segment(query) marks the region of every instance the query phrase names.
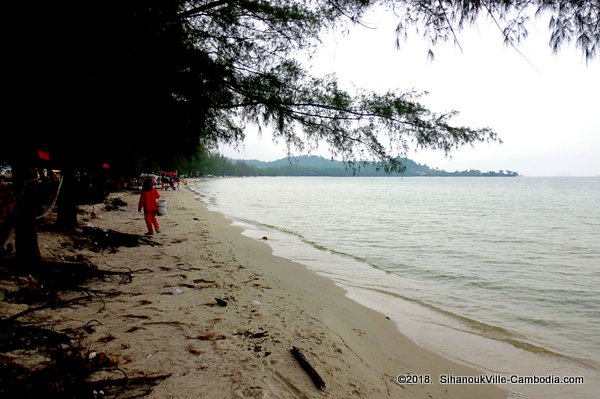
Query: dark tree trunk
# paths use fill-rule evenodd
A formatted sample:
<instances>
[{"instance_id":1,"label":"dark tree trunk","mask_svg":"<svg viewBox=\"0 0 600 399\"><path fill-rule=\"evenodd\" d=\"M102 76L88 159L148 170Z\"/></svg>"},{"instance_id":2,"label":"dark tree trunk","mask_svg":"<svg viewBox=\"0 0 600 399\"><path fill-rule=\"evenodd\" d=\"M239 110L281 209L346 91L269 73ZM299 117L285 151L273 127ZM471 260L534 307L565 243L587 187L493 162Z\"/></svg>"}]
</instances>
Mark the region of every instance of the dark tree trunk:
<instances>
[{"instance_id":1,"label":"dark tree trunk","mask_svg":"<svg viewBox=\"0 0 600 399\"><path fill-rule=\"evenodd\" d=\"M20 265L32 267L37 266L41 261L41 255L38 243L36 225L36 219L37 199L39 195L39 185L37 179L32 176L29 165L21 164L17 164L13 166L13 176L17 201L15 229L15 247L17 260Z\"/></svg>"},{"instance_id":2,"label":"dark tree trunk","mask_svg":"<svg viewBox=\"0 0 600 399\"><path fill-rule=\"evenodd\" d=\"M77 215L77 197L78 193L77 186L77 180L75 174L75 169L71 163L65 163L61 172L63 180L58 199L58 215L55 223L58 228L66 230L72 230L76 228L78 224Z\"/></svg>"}]
</instances>

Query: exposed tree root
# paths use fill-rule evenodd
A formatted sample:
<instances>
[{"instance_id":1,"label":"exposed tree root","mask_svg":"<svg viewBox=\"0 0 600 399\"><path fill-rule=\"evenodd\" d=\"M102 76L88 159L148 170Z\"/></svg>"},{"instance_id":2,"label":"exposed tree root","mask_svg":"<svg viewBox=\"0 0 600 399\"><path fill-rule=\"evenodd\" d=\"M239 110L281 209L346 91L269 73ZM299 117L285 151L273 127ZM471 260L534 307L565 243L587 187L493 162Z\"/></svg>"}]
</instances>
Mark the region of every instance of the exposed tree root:
<instances>
[{"instance_id":1,"label":"exposed tree root","mask_svg":"<svg viewBox=\"0 0 600 399\"><path fill-rule=\"evenodd\" d=\"M91 320L77 328L57 329L65 320L58 321L40 317L31 317L34 313L55 309L100 303L99 312L104 308L104 298L120 295L119 291L104 291L88 288L89 283L95 281L111 281L117 279L118 285L131 283L134 274L150 272L146 268L127 272L98 269L81 255L56 259L45 259L34 265L18 264L14 257L0 257L0 280L2 284L0 303L24 304L28 307L5 307L0 318L0 398L82 398L133 398L147 396L153 387L170 375L128 376L119 370L105 353L90 354L81 343L85 336L93 332L95 324L101 324L96 320ZM144 237L91 227L85 227L66 234L63 247L75 251L83 248L98 252L108 250L114 253L120 246L160 245ZM118 378L104 378L106 373L121 372ZM113 339L109 334L97 342L104 343ZM117 209L121 204L115 202L105 205ZM102 375L104 379L93 378Z\"/></svg>"}]
</instances>

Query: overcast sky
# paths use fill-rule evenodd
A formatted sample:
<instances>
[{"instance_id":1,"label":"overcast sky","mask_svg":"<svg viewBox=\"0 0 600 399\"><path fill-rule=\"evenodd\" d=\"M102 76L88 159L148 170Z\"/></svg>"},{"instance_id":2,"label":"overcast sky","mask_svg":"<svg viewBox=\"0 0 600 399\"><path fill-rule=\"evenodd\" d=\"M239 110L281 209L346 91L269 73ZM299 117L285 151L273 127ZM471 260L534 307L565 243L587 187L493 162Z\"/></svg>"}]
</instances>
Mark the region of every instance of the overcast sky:
<instances>
[{"instance_id":1,"label":"overcast sky","mask_svg":"<svg viewBox=\"0 0 600 399\"><path fill-rule=\"evenodd\" d=\"M398 21L390 13L378 12L365 17L365 22L371 29L359 26L352 28L349 36L338 33L328 36L321 51L311 62L311 72L316 75L335 73L344 87L351 91L354 86L382 92L392 89L406 91L414 89L430 92L421 102L437 113L456 109L460 114L452 120L458 125L492 128L504 140L503 144L480 143L453 151L450 158L437 151L410 152L407 156L415 161L450 171L470 169L489 170L512 170L527 176L600 176L600 59L594 59L587 64L580 53L572 44L554 55L548 45L549 33L543 20L530 28L528 39L518 46L519 52L504 45L499 30L487 22L459 34L460 48L451 43L434 46L435 58L432 62L426 58L427 43L414 33L396 50L394 29ZM220 151L226 156L237 159L275 160L286 156L284 147L273 144L268 132L259 137L250 129L243 149L237 151L224 145ZM324 150L319 155L328 156Z\"/></svg>"}]
</instances>

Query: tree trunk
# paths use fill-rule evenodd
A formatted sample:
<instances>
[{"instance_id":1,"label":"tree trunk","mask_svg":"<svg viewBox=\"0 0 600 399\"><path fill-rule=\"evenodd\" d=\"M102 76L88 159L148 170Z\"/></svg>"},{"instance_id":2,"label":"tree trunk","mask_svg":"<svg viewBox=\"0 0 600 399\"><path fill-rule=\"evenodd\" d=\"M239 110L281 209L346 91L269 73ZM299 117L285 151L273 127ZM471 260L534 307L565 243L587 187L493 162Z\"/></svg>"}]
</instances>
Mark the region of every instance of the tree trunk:
<instances>
[{"instance_id":1,"label":"tree trunk","mask_svg":"<svg viewBox=\"0 0 600 399\"><path fill-rule=\"evenodd\" d=\"M26 165L13 165L13 175L17 200L17 204L15 228L15 248L17 260L20 265L32 267L37 266L41 261L41 255L38 243L36 227L36 211L37 199L39 195L39 187L37 179L31 176L30 170Z\"/></svg>"},{"instance_id":2,"label":"tree trunk","mask_svg":"<svg viewBox=\"0 0 600 399\"><path fill-rule=\"evenodd\" d=\"M77 180L75 174L75 169L72 164L64 164L61 172L63 180L61 189L58 200L58 214L55 224L58 228L66 230L72 230L76 228L78 224L77 215Z\"/></svg>"}]
</instances>

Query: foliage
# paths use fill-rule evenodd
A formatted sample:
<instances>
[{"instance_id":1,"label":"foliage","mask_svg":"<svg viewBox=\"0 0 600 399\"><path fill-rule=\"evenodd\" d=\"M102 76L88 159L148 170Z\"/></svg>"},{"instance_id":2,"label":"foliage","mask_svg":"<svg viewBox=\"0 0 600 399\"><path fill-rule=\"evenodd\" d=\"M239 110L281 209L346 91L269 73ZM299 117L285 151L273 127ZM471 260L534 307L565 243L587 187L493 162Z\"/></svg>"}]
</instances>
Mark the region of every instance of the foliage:
<instances>
[{"instance_id":1,"label":"foliage","mask_svg":"<svg viewBox=\"0 0 600 399\"><path fill-rule=\"evenodd\" d=\"M139 0L121 4L113 1L81 4L79 11L86 18L73 18L63 7L46 6L36 11L32 32L46 35L35 53L27 53L22 62L26 76L24 102L39 116L23 144L31 154L38 147L45 147L59 160L70 158L81 168L106 162L117 168L134 169L154 161L164 167L176 156L193 155L200 144L210 146L220 142L241 142L247 123L273 128L276 138L287 144L289 149L301 151L323 144L328 145L334 154L347 161L369 157L386 163L386 167L393 167L394 155L405 151L408 145L437 148L447 151L463 145L498 138L491 130L451 126L450 120L454 113L438 115L419 104L420 93L391 91L383 94L366 92L350 93L340 90L334 76L312 77L296 59L297 53L315 50L321 31L357 18L371 6L370 2L349 0L333 2L284 0L273 2L251 1L214 1L168 2ZM41 62L43 75L30 67ZM70 145L74 140L78 145L74 151Z\"/></svg>"},{"instance_id":2,"label":"foliage","mask_svg":"<svg viewBox=\"0 0 600 399\"><path fill-rule=\"evenodd\" d=\"M352 94L339 89L334 76L311 76L296 59L301 54L309 55L319 44L319 36L324 30L359 23L362 15L374 7L388 7L399 15L398 35L407 35L410 27L418 27L432 45L444 40L455 40L458 30L477 22L479 15L488 15L502 30L509 44L527 37L527 22L535 15L550 14L551 47L555 50L568 41L574 41L589 60L595 56L600 37L598 19L599 7L596 1L495 1L475 2L406 0L266 1L245 0L185 1L133 0L125 3L111 0L96 4L87 2L77 6L79 18L72 17L70 2L29 4L20 13L28 16L27 29L17 30L8 52L10 76L14 78L14 89L10 94L17 113L7 112L14 119L17 133L7 141L20 147L16 152L11 144L0 149L0 157L14 164L14 157L30 157L39 147L50 150L57 162L70 157L80 169L108 161L114 168L139 171L154 163L165 169L178 158L194 155L199 145L213 146L221 142L240 143L247 123L274 130L276 139L285 143L291 151L304 152L324 143L334 155L346 161L369 158L381 161L391 168L396 157L406 152L408 146L435 148L448 152L456 147L499 138L487 128L452 127L451 120L455 113L437 114L418 103L422 93L391 90L387 93L357 92Z\"/></svg>"},{"instance_id":3,"label":"foliage","mask_svg":"<svg viewBox=\"0 0 600 399\"><path fill-rule=\"evenodd\" d=\"M527 38L529 28L533 19L543 16L548 17L549 46L555 54L563 45L573 42L585 57L586 61L590 61L596 57L600 41L600 4L595 0L574 0L568 1L546 0L492 0L484 1L392 0L389 2L396 7L400 20L397 27L398 38L405 37L411 27L416 28L433 47L440 42L451 40L458 44L458 32L466 26L476 24L482 15L492 21L502 33L505 44L513 46ZM430 47L429 54L433 58L433 51ZM399 39L396 44L400 46Z\"/></svg>"},{"instance_id":4,"label":"foliage","mask_svg":"<svg viewBox=\"0 0 600 399\"><path fill-rule=\"evenodd\" d=\"M368 2L340 1L335 3L312 1L302 3L291 1L265 3L233 2L192 2L189 10L183 13L188 22L187 28L192 32L195 48L205 53L219 70L217 86L227 88L228 94L215 98L213 106L223 124L215 127L209 131L209 141L241 141L246 123L253 123L273 129L275 138L286 143L289 153L311 149L320 144L327 144L333 153L349 163L358 158L371 158L383 162L385 168L394 169L395 157L390 155L405 152L411 142L418 147L438 148L447 152L462 145L487 140L497 140L495 133L488 129L475 129L451 126L449 122L454 113L439 115L428 110L418 103L421 93L392 91L381 94L363 91L353 94L340 90L334 76L312 77L294 57L300 51L310 52L318 42L318 37L322 30L342 21L355 20L372 5ZM176 95L182 101L191 101L187 93L181 92ZM382 138L386 136L391 146L384 145Z\"/></svg>"}]
</instances>

